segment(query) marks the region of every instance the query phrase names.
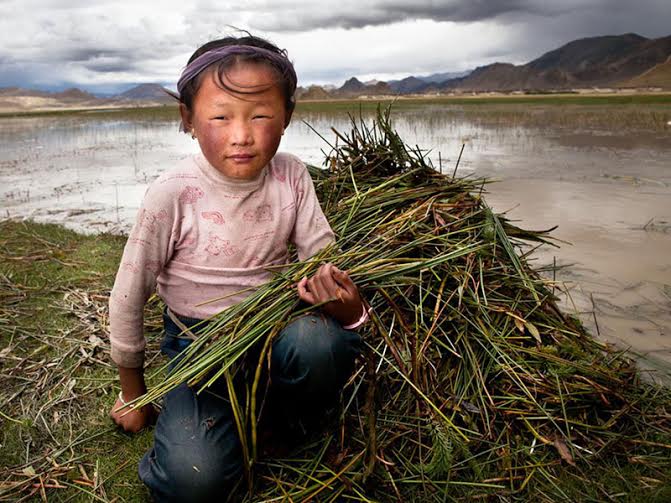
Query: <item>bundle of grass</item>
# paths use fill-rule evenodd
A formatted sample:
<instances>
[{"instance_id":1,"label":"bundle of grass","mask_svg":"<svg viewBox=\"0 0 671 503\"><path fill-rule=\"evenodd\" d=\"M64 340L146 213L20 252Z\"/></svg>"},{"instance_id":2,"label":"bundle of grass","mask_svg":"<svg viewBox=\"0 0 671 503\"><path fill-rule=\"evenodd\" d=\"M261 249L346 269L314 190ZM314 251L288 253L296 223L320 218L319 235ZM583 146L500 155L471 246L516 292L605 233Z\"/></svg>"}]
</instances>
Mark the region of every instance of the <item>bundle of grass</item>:
<instances>
[{"instance_id":1,"label":"bundle of grass","mask_svg":"<svg viewBox=\"0 0 671 503\"><path fill-rule=\"evenodd\" d=\"M441 501L478 496L568 498L577 495L602 497L600 485L587 483L586 469L633 459L645 468L646 484L653 486L669 473L668 449L671 429L667 391L642 383L630 359L594 340L579 323L558 310L552 284L528 266L524 253L530 243L548 243L547 233L523 231L490 210L481 196L483 181L444 175L435 170L422 151L408 148L394 131L386 111L369 127L353 121L351 134L341 135L327 158L327 169L313 169L315 184L325 212L338 238L337 247L324 250L312 260L277 269L275 279L242 302L217 316L164 381L145 396L142 403L156 399L181 382L204 387L223 376L228 382L248 467L256 470L253 500L356 500ZM261 348L246 397L257 397L270 342L288 320L301 314L292 285L304 276L312 274L324 260L347 269L373 308L372 320L363 331L367 351L344 393L342 411L334 435L321 435L289 459L258 459L257 427L261 400L240 398L232 378L250 347ZM570 496L564 481L580 487Z\"/></svg>"}]
</instances>

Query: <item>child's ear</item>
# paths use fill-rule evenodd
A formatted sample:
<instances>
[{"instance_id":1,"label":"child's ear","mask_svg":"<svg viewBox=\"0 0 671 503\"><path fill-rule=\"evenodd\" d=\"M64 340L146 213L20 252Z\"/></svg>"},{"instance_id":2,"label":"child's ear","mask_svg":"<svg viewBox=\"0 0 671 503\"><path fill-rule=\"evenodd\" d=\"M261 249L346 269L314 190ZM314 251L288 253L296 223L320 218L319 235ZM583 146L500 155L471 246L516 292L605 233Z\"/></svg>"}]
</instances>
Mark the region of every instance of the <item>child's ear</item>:
<instances>
[{"instance_id":1,"label":"child's ear","mask_svg":"<svg viewBox=\"0 0 671 503\"><path fill-rule=\"evenodd\" d=\"M192 130L192 114L185 104L180 103L179 108L181 119L182 125L182 129L184 132L188 132Z\"/></svg>"}]
</instances>

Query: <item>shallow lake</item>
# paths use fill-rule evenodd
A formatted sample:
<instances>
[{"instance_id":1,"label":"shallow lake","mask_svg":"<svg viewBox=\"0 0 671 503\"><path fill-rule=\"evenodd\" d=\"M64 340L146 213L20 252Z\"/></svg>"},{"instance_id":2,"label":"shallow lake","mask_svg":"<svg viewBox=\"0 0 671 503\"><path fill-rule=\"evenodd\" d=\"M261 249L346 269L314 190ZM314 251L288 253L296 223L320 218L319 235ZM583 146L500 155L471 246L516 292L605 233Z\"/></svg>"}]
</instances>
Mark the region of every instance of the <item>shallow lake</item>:
<instances>
[{"instance_id":1,"label":"shallow lake","mask_svg":"<svg viewBox=\"0 0 671 503\"><path fill-rule=\"evenodd\" d=\"M393 113L394 125L408 144L424 149L436 167L451 174L464 144L457 174L495 179L488 187L487 203L528 229L544 229L559 225L553 236L567 243L558 248L537 249L532 258L535 265L562 265L555 277L567 284L569 293L563 300L565 309L580 314L583 321L603 338L646 355L646 366L660 369L671 364L671 129L658 124L647 126L633 110L629 119L618 112L585 107L527 110L524 117L482 105L476 110L437 104L400 108ZM123 232L129 229L148 183L179 159L197 151L197 143L178 131L178 121L101 116L87 114L0 119L0 216L58 223L85 232ZM285 135L280 149L297 154L308 163L321 165L329 144L336 140L331 127L346 133L350 122L345 112L298 112ZM595 123L584 118L599 117Z\"/></svg>"}]
</instances>

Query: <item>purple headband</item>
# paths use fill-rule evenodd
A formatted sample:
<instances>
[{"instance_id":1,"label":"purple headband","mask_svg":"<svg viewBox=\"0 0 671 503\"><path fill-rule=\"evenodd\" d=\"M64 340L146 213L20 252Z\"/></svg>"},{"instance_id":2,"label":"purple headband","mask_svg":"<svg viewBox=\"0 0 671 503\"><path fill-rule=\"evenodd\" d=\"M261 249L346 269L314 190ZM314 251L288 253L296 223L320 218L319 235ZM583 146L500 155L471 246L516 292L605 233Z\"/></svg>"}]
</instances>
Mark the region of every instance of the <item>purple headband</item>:
<instances>
[{"instance_id":1,"label":"purple headband","mask_svg":"<svg viewBox=\"0 0 671 503\"><path fill-rule=\"evenodd\" d=\"M177 84L177 89L180 96L181 96L186 85L212 64L216 63L234 55L259 56L271 63L287 79L291 89L295 89L297 82L297 78L294 67L285 55L266 49L254 46L244 45L228 45L205 52L189 63L182 73ZM293 102L293 95L291 98Z\"/></svg>"}]
</instances>

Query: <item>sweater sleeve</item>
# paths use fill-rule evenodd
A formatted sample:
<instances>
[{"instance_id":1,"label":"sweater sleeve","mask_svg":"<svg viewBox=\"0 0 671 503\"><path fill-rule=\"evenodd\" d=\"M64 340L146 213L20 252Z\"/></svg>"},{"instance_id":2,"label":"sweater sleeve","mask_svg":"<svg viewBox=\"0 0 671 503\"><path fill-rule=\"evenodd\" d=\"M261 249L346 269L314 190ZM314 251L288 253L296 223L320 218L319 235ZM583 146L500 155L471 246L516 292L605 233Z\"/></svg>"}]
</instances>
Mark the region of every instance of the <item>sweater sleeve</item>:
<instances>
[{"instance_id":1,"label":"sweater sleeve","mask_svg":"<svg viewBox=\"0 0 671 503\"><path fill-rule=\"evenodd\" d=\"M299 164L297 177L295 181L294 192L296 200L296 218L291 240L296 247L299 260L304 260L310 257L326 246L335 241L335 236L322 210L316 195L312 179L304 163L296 159Z\"/></svg>"},{"instance_id":2,"label":"sweater sleeve","mask_svg":"<svg viewBox=\"0 0 671 503\"><path fill-rule=\"evenodd\" d=\"M179 236L177 199L170 188L162 186L156 181L148 188L134 225L126 243L109 302L109 315L111 351L111 358L119 366L131 368L142 367L144 362L144 351L146 343L143 330L144 321L143 317L145 303L156 289L156 279L173 253L175 236Z\"/></svg>"}]
</instances>

